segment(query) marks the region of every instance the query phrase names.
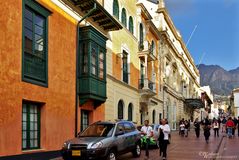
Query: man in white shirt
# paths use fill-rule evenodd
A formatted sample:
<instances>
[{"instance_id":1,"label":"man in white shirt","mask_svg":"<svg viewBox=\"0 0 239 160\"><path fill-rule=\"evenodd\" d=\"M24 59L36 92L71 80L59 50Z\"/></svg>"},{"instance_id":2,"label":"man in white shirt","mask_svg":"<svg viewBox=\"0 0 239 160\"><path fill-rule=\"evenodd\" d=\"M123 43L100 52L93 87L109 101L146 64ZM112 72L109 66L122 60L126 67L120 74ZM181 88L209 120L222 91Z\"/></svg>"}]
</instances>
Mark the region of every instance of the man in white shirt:
<instances>
[{"instance_id":1,"label":"man in white shirt","mask_svg":"<svg viewBox=\"0 0 239 160\"><path fill-rule=\"evenodd\" d=\"M141 128L141 134L145 136L146 136L146 139L145 150L147 160L149 157L149 153L148 148L149 150L150 137L154 136L153 135L153 130L151 126L149 126L149 122L150 121L146 120L144 122L145 125Z\"/></svg>"},{"instance_id":2,"label":"man in white shirt","mask_svg":"<svg viewBox=\"0 0 239 160\"><path fill-rule=\"evenodd\" d=\"M169 142L169 140L170 128L168 124L166 124L166 120L164 119L161 120L162 125L160 125L159 129L159 133L162 132L163 134L163 141L161 142L162 144L160 148L160 153L163 152L163 160L165 160L167 156L167 146Z\"/></svg>"}]
</instances>

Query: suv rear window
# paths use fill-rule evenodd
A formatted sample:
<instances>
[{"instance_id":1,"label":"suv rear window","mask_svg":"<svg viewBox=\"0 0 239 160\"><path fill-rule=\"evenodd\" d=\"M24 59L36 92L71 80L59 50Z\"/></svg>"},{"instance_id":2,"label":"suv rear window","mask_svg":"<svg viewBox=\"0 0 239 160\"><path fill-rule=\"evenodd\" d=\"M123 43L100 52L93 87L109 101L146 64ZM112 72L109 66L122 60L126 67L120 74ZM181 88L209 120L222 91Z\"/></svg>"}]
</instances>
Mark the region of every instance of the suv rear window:
<instances>
[{"instance_id":1,"label":"suv rear window","mask_svg":"<svg viewBox=\"0 0 239 160\"><path fill-rule=\"evenodd\" d=\"M113 124L100 124L94 123L96 124L93 124L88 127L81 133L80 133L79 137L107 137L112 136L112 135L114 128L115 125Z\"/></svg>"}]
</instances>

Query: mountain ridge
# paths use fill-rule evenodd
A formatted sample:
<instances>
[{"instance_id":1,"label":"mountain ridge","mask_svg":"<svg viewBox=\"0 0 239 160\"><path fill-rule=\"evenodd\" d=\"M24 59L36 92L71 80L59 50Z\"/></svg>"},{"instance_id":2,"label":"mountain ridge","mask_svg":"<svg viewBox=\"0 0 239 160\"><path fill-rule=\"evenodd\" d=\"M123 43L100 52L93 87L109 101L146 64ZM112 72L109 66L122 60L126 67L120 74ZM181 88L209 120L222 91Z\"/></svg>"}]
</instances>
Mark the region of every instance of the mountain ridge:
<instances>
[{"instance_id":1,"label":"mountain ridge","mask_svg":"<svg viewBox=\"0 0 239 160\"><path fill-rule=\"evenodd\" d=\"M238 88L239 86L239 67L236 68L228 71L226 70L222 67L218 65L211 65L200 64L198 67L200 74L200 80L201 86L205 86L208 85L210 86L213 93L213 94L224 95L230 95L231 91L235 88Z\"/></svg>"}]
</instances>

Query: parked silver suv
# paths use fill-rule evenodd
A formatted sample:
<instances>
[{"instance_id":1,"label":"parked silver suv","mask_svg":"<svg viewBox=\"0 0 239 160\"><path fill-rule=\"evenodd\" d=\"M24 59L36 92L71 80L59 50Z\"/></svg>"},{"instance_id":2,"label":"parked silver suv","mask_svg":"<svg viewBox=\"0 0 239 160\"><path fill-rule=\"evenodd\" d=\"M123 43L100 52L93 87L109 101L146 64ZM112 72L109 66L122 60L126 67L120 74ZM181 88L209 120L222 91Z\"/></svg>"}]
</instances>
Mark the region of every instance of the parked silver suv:
<instances>
[{"instance_id":1,"label":"parked silver suv","mask_svg":"<svg viewBox=\"0 0 239 160\"><path fill-rule=\"evenodd\" d=\"M86 128L83 132L79 133L77 138L66 141L63 145L61 152L64 160L75 159L100 159L115 160L118 155L123 154L128 152L132 152L134 157L139 157L141 153L140 142L140 133L132 122L127 121L105 122L100 121L92 124Z\"/></svg>"}]
</instances>

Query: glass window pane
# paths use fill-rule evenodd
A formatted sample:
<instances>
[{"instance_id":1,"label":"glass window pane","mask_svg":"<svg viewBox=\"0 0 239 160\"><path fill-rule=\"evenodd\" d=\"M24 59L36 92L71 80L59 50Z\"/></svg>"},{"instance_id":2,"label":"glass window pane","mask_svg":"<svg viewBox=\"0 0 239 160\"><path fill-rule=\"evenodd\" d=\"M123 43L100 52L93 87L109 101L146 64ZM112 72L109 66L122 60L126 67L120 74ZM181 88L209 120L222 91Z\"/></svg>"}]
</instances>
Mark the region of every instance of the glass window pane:
<instances>
[{"instance_id":1,"label":"glass window pane","mask_svg":"<svg viewBox=\"0 0 239 160\"><path fill-rule=\"evenodd\" d=\"M34 122L30 122L30 129L31 131L34 130Z\"/></svg>"},{"instance_id":2,"label":"glass window pane","mask_svg":"<svg viewBox=\"0 0 239 160\"><path fill-rule=\"evenodd\" d=\"M102 80L104 77L104 70L101 69L99 75L99 76Z\"/></svg>"},{"instance_id":3,"label":"glass window pane","mask_svg":"<svg viewBox=\"0 0 239 160\"><path fill-rule=\"evenodd\" d=\"M27 141L26 140L22 140L22 148L25 149L26 147Z\"/></svg>"},{"instance_id":4,"label":"glass window pane","mask_svg":"<svg viewBox=\"0 0 239 160\"><path fill-rule=\"evenodd\" d=\"M22 121L26 121L27 119L27 114L25 113L23 113L22 117Z\"/></svg>"},{"instance_id":5,"label":"glass window pane","mask_svg":"<svg viewBox=\"0 0 239 160\"><path fill-rule=\"evenodd\" d=\"M26 28L31 31L33 30L33 25L32 21L25 18L24 23L25 28Z\"/></svg>"},{"instance_id":6,"label":"glass window pane","mask_svg":"<svg viewBox=\"0 0 239 160\"><path fill-rule=\"evenodd\" d=\"M30 19L28 20L32 20L33 15L31 11L26 8L25 11L25 18Z\"/></svg>"},{"instance_id":7,"label":"glass window pane","mask_svg":"<svg viewBox=\"0 0 239 160\"><path fill-rule=\"evenodd\" d=\"M34 146L34 140L30 140L30 148L33 148Z\"/></svg>"},{"instance_id":8,"label":"glass window pane","mask_svg":"<svg viewBox=\"0 0 239 160\"><path fill-rule=\"evenodd\" d=\"M34 113L34 109L31 105L30 109L30 113Z\"/></svg>"},{"instance_id":9,"label":"glass window pane","mask_svg":"<svg viewBox=\"0 0 239 160\"><path fill-rule=\"evenodd\" d=\"M34 114L30 114L30 120L31 122L34 121Z\"/></svg>"},{"instance_id":10,"label":"glass window pane","mask_svg":"<svg viewBox=\"0 0 239 160\"><path fill-rule=\"evenodd\" d=\"M23 126L22 124L22 130L27 130L27 122L22 122Z\"/></svg>"},{"instance_id":11,"label":"glass window pane","mask_svg":"<svg viewBox=\"0 0 239 160\"><path fill-rule=\"evenodd\" d=\"M23 131L22 134L22 139L26 139L27 137L26 131Z\"/></svg>"},{"instance_id":12,"label":"glass window pane","mask_svg":"<svg viewBox=\"0 0 239 160\"><path fill-rule=\"evenodd\" d=\"M88 44L84 43L82 45L82 55L83 55L81 64L82 68L81 66L82 70L81 71L82 73L83 74L84 74L88 72L88 50L87 45Z\"/></svg>"},{"instance_id":13,"label":"glass window pane","mask_svg":"<svg viewBox=\"0 0 239 160\"><path fill-rule=\"evenodd\" d=\"M31 40L26 37L25 38L25 52L30 53L32 53L32 40Z\"/></svg>"},{"instance_id":14,"label":"glass window pane","mask_svg":"<svg viewBox=\"0 0 239 160\"><path fill-rule=\"evenodd\" d=\"M38 140L36 138L34 141L34 147L38 147Z\"/></svg>"},{"instance_id":15,"label":"glass window pane","mask_svg":"<svg viewBox=\"0 0 239 160\"><path fill-rule=\"evenodd\" d=\"M37 105L34 105L34 113L37 113Z\"/></svg>"},{"instance_id":16,"label":"glass window pane","mask_svg":"<svg viewBox=\"0 0 239 160\"><path fill-rule=\"evenodd\" d=\"M34 114L34 121L37 122L37 114Z\"/></svg>"},{"instance_id":17,"label":"glass window pane","mask_svg":"<svg viewBox=\"0 0 239 160\"><path fill-rule=\"evenodd\" d=\"M35 138L38 138L38 131L35 131L35 136L34 134Z\"/></svg>"},{"instance_id":18,"label":"glass window pane","mask_svg":"<svg viewBox=\"0 0 239 160\"><path fill-rule=\"evenodd\" d=\"M23 112L27 112L27 108L25 104L23 104Z\"/></svg>"},{"instance_id":19,"label":"glass window pane","mask_svg":"<svg viewBox=\"0 0 239 160\"><path fill-rule=\"evenodd\" d=\"M35 26L35 33L39 35L43 35L43 28L36 25Z\"/></svg>"},{"instance_id":20,"label":"glass window pane","mask_svg":"<svg viewBox=\"0 0 239 160\"><path fill-rule=\"evenodd\" d=\"M35 123L34 128L34 130L38 130L38 126L37 123Z\"/></svg>"},{"instance_id":21,"label":"glass window pane","mask_svg":"<svg viewBox=\"0 0 239 160\"><path fill-rule=\"evenodd\" d=\"M92 74L95 75L96 75L96 67L92 66Z\"/></svg>"},{"instance_id":22,"label":"glass window pane","mask_svg":"<svg viewBox=\"0 0 239 160\"><path fill-rule=\"evenodd\" d=\"M41 17L37 15L35 17L35 24L37 24L39 26L43 27L44 22L44 18Z\"/></svg>"},{"instance_id":23,"label":"glass window pane","mask_svg":"<svg viewBox=\"0 0 239 160\"><path fill-rule=\"evenodd\" d=\"M35 35L35 43L38 43L39 45L43 45L43 36L36 34Z\"/></svg>"},{"instance_id":24,"label":"glass window pane","mask_svg":"<svg viewBox=\"0 0 239 160\"><path fill-rule=\"evenodd\" d=\"M35 138L34 135L34 131L30 131L30 139L34 139Z\"/></svg>"}]
</instances>

